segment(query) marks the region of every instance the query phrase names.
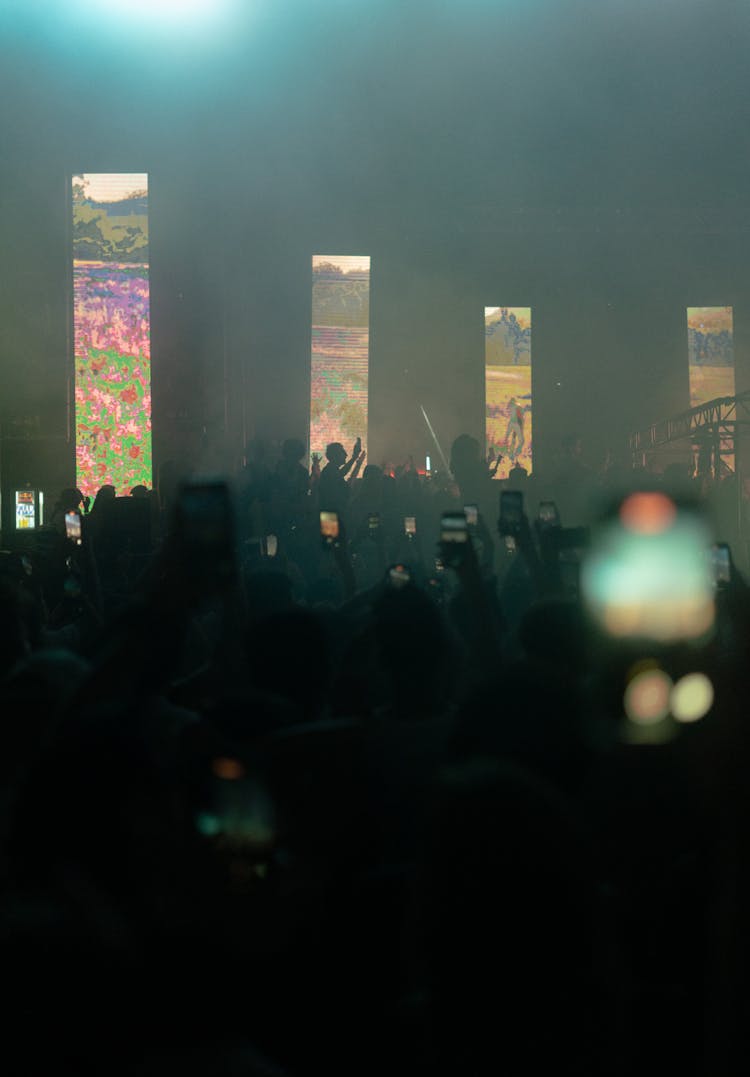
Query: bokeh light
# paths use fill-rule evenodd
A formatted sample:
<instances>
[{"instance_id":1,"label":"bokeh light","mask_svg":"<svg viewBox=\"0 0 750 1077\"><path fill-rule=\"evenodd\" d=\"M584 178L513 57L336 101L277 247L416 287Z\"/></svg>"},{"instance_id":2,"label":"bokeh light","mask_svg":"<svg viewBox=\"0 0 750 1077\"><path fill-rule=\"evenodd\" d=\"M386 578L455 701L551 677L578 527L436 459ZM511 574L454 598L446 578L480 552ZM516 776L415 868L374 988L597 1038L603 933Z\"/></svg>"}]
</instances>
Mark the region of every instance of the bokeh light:
<instances>
[{"instance_id":1,"label":"bokeh light","mask_svg":"<svg viewBox=\"0 0 750 1077\"><path fill-rule=\"evenodd\" d=\"M625 527L636 534L655 535L664 532L674 523L677 513L676 504L667 496L658 492L637 492L626 498L620 509L620 519Z\"/></svg>"},{"instance_id":2,"label":"bokeh light","mask_svg":"<svg viewBox=\"0 0 750 1077\"><path fill-rule=\"evenodd\" d=\"M212 761L212 771L215 776L225 780L238 780L243 778L245 774L245 770L241 762L233 758L225 757L218 757Z\"/></svg>"},{"instance_id":3,"label":"bokeh light","mask_svg":"<svg viewBox=\"0 0 750 1077\"><path fill-rule=\"evenodd\" d=\"M584 601L591 615L607 634L618 639L649 639L663 644L675 641L703 639L710 633L715 618L715 591L706 551L710 543L710 534L704 522L697 514L676 511L673 501L658 494L656 501L635 502L634 495L624 503L620 517L603 525L595 532L591 548L581 568L581 588ZM673 521L665 527L668 516Z\"/></svg>"},{"instance_id":4,"label":"bokeh light","mask_svg":"<svg viewBox=\"0 0 750 1077\"><path fill-rule=\"evenodd\" d=\"M625 712L629 720L635 723L646 725L658 723L668 716L670 707L670 694L672 687L672 680L662 669L652 668L637 673L630 681L625 690L623 703Z\"/></svg>"},{"instance_id":5,"label":"bokeh light","mask_svg":"<svg viewBox=\"0 0 750 1077\"><path fill-rule=\"evenodd\" d=\"M714 691L712 683L708 676L699 672L686 675L679 679L672 689L670 697L670 706L673 717L680 722L687 723L697 721L705 716L711 708L714 700Z\"/></svg>"}]
</instances>

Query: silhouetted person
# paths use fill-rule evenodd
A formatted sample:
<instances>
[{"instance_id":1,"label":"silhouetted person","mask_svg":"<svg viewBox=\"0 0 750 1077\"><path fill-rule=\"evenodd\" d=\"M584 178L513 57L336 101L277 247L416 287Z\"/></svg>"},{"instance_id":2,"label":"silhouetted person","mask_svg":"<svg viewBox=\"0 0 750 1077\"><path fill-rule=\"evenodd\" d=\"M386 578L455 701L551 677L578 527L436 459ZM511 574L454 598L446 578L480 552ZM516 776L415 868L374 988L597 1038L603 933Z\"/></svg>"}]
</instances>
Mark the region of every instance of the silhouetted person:
<instances>
[{"instance_id":1,"label":"silhouetted person","mask_svg":"<svg viewBox=\"0 0 750 1077\"><path fill-rule=\"evenodd\" d=\"M364 453L361 447L361 441L358 437L349 459L342 444L338 442L330 443L326 449L326 458L328 462L321 472L318 487L318 502L321 510L345 514L349 500L349 488L347 475L350 481L356 477L364 460Z\"/></svg>"}]
</instances>

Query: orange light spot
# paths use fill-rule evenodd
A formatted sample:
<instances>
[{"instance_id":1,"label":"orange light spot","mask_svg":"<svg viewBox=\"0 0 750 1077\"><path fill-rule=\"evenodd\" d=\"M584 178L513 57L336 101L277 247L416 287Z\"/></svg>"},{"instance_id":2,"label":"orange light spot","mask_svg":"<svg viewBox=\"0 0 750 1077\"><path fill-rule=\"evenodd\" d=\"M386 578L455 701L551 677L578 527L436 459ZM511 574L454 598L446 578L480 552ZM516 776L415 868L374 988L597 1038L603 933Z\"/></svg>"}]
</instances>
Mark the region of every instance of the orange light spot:
<instances>
[{"instance_id":1,"label":"orange light spot","mask_svg":"<svg viewBox=\"0 0 750 1077\"><path fill-rule=\"evenodd\" d=\"M241 762L235 759L226 757L220 757L213 760L212 765L212 772L217 777L226 780L238 780L244 777L245 771L244 767Z\"/></svg>"},{"instance_id":2,"label":"orange light spot","mask_svg":"<svg viewBox=\"0 0 750 1077\"><path fill-rule=\"evenodd\" d=\"M644 725L660 722L668 715L670 694L672 683L671 678L660 669L649 669L639 673L628 683L624 696L624 706L625 712L630 721Z\"/></svg>"},{"instance_id":3,"label":"orange light spot","mask_svg":"<svg viewBox=\"0 0 750 1077\"><path fill-rule=\"evenodd\" d=\"M630 495L623 503L620 509L620 518L623 525L629 530L635 533L645 535L654 535L666 531L674 522L677 511L676 506L670 498L660 492L642 492Z\"/></svg>"}]
</instances>

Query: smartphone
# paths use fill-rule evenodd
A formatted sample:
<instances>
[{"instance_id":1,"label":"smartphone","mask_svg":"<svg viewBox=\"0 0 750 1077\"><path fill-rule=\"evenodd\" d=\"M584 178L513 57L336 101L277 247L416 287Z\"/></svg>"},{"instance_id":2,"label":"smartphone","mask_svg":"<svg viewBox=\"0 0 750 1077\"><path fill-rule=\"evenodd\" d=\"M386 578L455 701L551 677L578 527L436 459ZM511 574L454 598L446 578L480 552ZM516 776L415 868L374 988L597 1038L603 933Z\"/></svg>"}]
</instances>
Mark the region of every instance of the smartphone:
<instances>
[{"instance_id":1,"label":"smartphone","mask_svg":"<svg viewBox=\"0 0 750 1077\"><path fill-rule=\"evenodd\" d=\"M66 538L77 545L81 545L82 538L81 523L81 519L78 513L73 512L65 513L65 520Z\"/></svg>"},{"instance_id":2,"label":"smartphone","mask_svg":"<svg viewBox=\"0 0 750 1077\"><path fill-rule=\"evenodd\" d=\"M517 532L521 524L523 513L523 492L503 490L500 495L500 515L499 524L500 532L512 534Z\"/></svg>"},{"instance_id":3,"label":"smartphone","mask_svg":"<svg viewBox=\"0 0 750 1077\"><path fill-rule=\"evenodd\" d=\"M412 537L416 535L416 517L412 516L404 516L404 531L407 536Z\"/></svg>"},{"instance_id":4,"label":"smartphone","mask_svg":"<svg viewBox=\"0 0 750 1077\"><path fill-rule=\"evenodd\" d=\"M324 544L328 546L335 544L339 540L340 528L338 515L336 512L320 511L320 531Z\"/></svg>"},{"instance_id":5,"label":"smartphone","mask_svg":"<svg viewBox=\"0 0 750 1077\"><path fill-rule=\"evenodd\" d=\"M659 492L638 492L627 497L618 510L592 531L590 548L584 552L580 574L581 595L591 618L606 636L619 641L642 641L650 646L688 641L702 642L710 635L715 615L715 588L710 560L706 555L710 540L707 526L699 510L694 506L676 503Z\"/></svg>"},{"instance_id":6,"label":"smartphone","mask_svg":"<svg viewBox=\"0 0 750 1077\"><path fill-rule=\"evenodd\" d=\"M446 512L441 516L441 542L451 544L465 544L468 539L468 526L466 517L464 513Z\"/></svg>"},{"instance_id":7,"label":"smartphone","mask_svg":"<svg viewBox=\"0 0 750 1077\"><path fill-rule=\"evenodd\" d=\"M456 568L463 564L467 553L469 535L465 513L447 512L442 515L440 531L443 563L449 567Z\"/></svg>"},{"instance_id":8,"label":"smartphone","mask_svg":"<svg viewBox=\"0 0 750 1077\"><path fill-rule=\"evenodd\" d=\"M179 490L177 505L178 538L189 569L195 574L216 581L228 579L234 573L235 561L234 518L229 490L225 482L207 482L186 483ZM126 518L135 517L138 507L143 507L144 520L147 515L148 503L145 499L119 498L112 504L120 509L123 524ZM127 506L117 504L121 502L129 502Z\"/></svg>"},{"instance_id":9,"label":"smartphone","mask_svg":"<svg viewBox=\"0 0 750 1077\"><path fill-rule=\"evenodd\" d=\"M397 589L404 588L411 580L411 574L406 566L402 564L397 564L390 567L388 571L388 579L391 586Z\"/></svg>"},{"instance_id":10,"label":"smartphone","mask_svg":"<svg viewBox=\"0 0 750 1077\"><path fill-rule=\"evenodd\" d=\"M431 459L429 455L426 455L425 460L425 470L426 476L428 479L431 475Z\"/></svg>"},{"instance_id":11,"label":"smartphone","mask_svg":"<svg viewBox=\"0 0 750 1077\"><path fill-rule=\"evenodd\" d=\"M473 527L477 526L478 522L478 506L475 504L464 505L464 512L468 526Z\"/></svg>"},{"instance_id":12,"label":"smartphone","mask_svg":"<svg viewBox=\"0 0 750 1077\"><path fill-rule=\"evenodd\" d=\"M15 492L15 523L16 529L34 529L36 525L35 492L32 490L21 490Z\"/></svg>"},{"instance_id":13,"label":"smartphone","mask_svg":"<svg viewBox=\"0 0 750 1077\"><path fill-rule=\"evenodd\" d=\"M212 760L211 771L195 820L198 832L204 837L215 841L219 848L235 852L262 853L271 848L276 833L276 819L274 807L265 787L254 775L248 774L242 761L229 757L220 757Z\"/></svg>"},{"instance_id":14,"label":"smartphone","mask_svg":"<svg viewBox=\"0 0 750 1077\"><path fill-rule=\"evenodd\" d=\"M537 520L541 530L546 530L550 528L560 526L560 518L555 501L540 501L539 506Z\"/></svg>"},{"instance_id":15,"label":"smartphone","mask_svg":"<svg viewBox=\"0 0 750 1077\"><path fill-rule=\"evenodd\" d=\"M370 513L368 516L368 526L370 533L374 532L378 530L380 526L380 514L376 513Z\"/></svg>"},{"instance_id":16,"label":"smartphone","mask_svg":"<svg viewBox=\"0 0 750 1077\"><path fill-rule=\"evenodd\" d=\"M265 552L267 557L275 557L278 551L278 542L276 534L268 534L265 539Z\"/></svg>"},{"instance_id":17,"label":"smartphone","mask_svg":"<svg viewBox=\"0 0 750 1077\"><path fill-rule=\"evenodd\" d=\"M729 545L725 543L714 543L710 549L710 558L713 582L717 589L722 589L728 586L731 581L731 557Z\"/></svg>"}]
</instances>

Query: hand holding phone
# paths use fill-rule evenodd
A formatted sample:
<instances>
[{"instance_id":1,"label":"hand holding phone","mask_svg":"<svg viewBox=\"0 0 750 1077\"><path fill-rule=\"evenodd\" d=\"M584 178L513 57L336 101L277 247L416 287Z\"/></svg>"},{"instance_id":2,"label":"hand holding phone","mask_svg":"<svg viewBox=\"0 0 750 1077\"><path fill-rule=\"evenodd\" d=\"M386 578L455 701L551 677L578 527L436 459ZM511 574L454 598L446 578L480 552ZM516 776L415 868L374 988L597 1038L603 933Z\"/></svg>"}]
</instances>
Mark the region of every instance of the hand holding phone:
<instances>
[{"instance_id":1,"label":"hand holding phone","mask_svg":"<svg viewBox=\"0 0 750 1077\"><path fill-rule=\"evenodd\" d=\"M561 522L555 501L541 501L539 505L537 521L540 530L547 530L554 527L560 527Z\"/></svg>"},{"instance_id":2,"label":"hand holding phone","mask_svg":"<svg viewBox=\"0 0 750 1077\"><path fill-rule=\"evenodd\" d=\"M321 511L319 515L320 517L320 532L324 547L329 547L338 544L340 533L340 524L337 512Z\"/></svg>"},{"instance_id":3,"label":"hand holding phone","mask_svg":"<svg viewBox=\"0 0 750 1077\"><path fill-rule=\"evenodd\" d=\"M506 490L501 492L500 499L500 514L498 527L500 534L515 536L519 534L523 518L523 494L519 491L510 491Z\"/></svg>"},{"instance_id":4,"label":"hand holding phone","mask_svg":"<svg viewBox=\"0 0 750 1077\"><path fill-rule=\"evenodd\" d=\"M201 586L222 587L234 578L236 568L235 551L234 518L229 490L225 482L184 483L179 493L177 507L177 538L183 561L183 571L189 572L192 579L201 581Z\"/></svg>"},{"instance_id":5,"label":"hand holding phone","mask_svg":"<svg viewBox=\"0 0 750 1077\"><path fill-rule=\"evenodd\" d=\"M390 586L396 589L401 589L410 583L411 579L411 575L407 567L403 564L396 564L389 568L387 577Z\"/></svg>"},{"instance_id":6,"label":"hand holding phone","mask_svg":"<svg viewBox=\"0 0 750 1077\"><path fill-rule=\"evenodd\" d=\"M81 545L82 540L81 519L77 512L65 512L65 518L66 538L77 545Z\"/></svg>"},{"instance_id":7,"label":"hand holding phone","mask_svg":"<svg viewBox=\"0 0 750 1077\"><path fill-rule=\"evenodd\" d=\"M729 547L727 543L714 543L710 550L710 555L713 581L717 589L724 589L731 583L732 577L731 555Z\"/></svg>"},{"instance_id":8,"label":"hand holding phone","mask_svg":"<svg viewBox=\"0 0 750 1077\"><path fill-rule=\"evenodd\" d=\"M455 568L463 564L466 558L469 547L469 539L468 526L465 513L450 511L442 514L440 535L442 556L442 560L445 565Z\"/></svg>"},{"instance_id":9,"label":"hand holding phone","mask_svg":"<svg viewBox=\"0 0 750 1077\"><path fill-rule=\"evenodd\" d=\"M412 539L416 534L416 517L412 516L404 516L404 531L407 538Z\"/></svg>"}]
</instances>

